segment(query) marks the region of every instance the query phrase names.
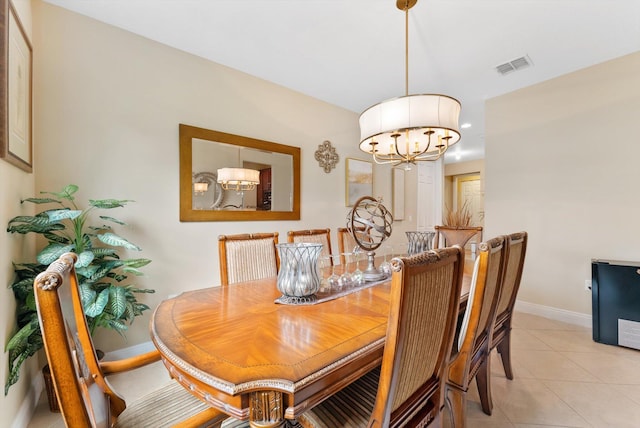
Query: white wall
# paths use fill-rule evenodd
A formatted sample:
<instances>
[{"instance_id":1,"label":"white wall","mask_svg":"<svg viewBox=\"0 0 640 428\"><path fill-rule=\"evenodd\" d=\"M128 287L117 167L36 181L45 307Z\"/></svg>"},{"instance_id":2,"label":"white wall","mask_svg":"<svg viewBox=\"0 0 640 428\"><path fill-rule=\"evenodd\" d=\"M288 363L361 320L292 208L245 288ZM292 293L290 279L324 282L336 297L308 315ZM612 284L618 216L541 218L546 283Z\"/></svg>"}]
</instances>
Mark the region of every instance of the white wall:
<instances>
[{"instance_id":1,"label":"white wall","mask_svg":"<svg viewBox=\"0 0 640 428\"><path fill-rule=\"evenodd\" d=\"M519 300L583 314L591 314L591 293L584 290L584 281L591 278L590 264L592 258L627 260L640 260L639 228L640 204L637 187L640 182L640 143L640 52L573 73L490 100L486 103L485 237L522 230L530 232L529 245Z\"/></svg>"},{"instance_id":2,"label":"white wall","mask_svg":"<svg viewBox=\"0 0 640 428\"><path fill-rule=\"evenodd\" d=\"M57 190L69 183L79 184L79 200L110 197L136 200L131 205L108 214L128 222L131 226L118 232L144 249L141 256L153 259L137 285L156 289L156 294L142 297L151 308L168 296L183 291L219 284L217 236L223 234L278 231L283 242L288 230L321 227L335 228L344 226L347 209L344 205L345 161L347 157L367 159L358 149L358 115L314 99L45 3L37 2L35 36L37 50L35 88L39 91L36 129L39 136L36 147L37 190ZM180 223L179 218L178 123L191 125L301 147L302 212L300 221ZM98 334L98 345L107 351L148 340L148 314L134 323L125 343L114 333ZM340 156L340 162L330 174L325 174L314 158L314 152L325 139L331 141ZM374 174L374 193L391 202L391 181L389 168L378 168ZM402 228L411 223L399 223L393 239L405 239Z\"/></svg>"}]
</instances>

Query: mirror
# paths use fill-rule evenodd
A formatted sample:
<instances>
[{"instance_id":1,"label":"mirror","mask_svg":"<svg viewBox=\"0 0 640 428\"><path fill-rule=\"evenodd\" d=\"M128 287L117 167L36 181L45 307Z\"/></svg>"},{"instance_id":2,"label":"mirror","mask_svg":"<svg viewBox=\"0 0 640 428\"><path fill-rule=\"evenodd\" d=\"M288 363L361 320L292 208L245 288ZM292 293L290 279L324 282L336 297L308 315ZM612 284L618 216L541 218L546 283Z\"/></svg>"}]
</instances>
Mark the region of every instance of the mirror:
<instances>
[{"instance_id":1,"label":"mirror","mask_svg":"<svg viewBox=\"0 0 640 428\"><path fill-rule=\"evenodd\" d=\"M270 220L300 220L300 148L181 124L179 128L180 162L180 221L247 221Z\"/></svg>"}]
</instances>

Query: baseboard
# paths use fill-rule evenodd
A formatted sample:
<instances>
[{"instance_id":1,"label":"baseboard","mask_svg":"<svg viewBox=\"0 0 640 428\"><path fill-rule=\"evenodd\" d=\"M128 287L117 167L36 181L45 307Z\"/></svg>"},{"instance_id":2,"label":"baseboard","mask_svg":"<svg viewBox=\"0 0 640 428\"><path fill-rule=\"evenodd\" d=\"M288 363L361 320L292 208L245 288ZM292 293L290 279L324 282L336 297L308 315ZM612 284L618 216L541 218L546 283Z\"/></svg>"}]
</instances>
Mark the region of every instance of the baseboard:
<instances>
[{"instance_id":1,"label":"baseboard","mask_svg":"<svg viewBox=\"0 0 640 428\"><path fill-rule=\"evenodd\" d=\"M29 390L22 403L11 425L11 428L26 428L34 414L41 395L44 389L44 380L41 374L35 376L31 383Z\"/></svg>"},{"instance_id":2,"label":"baseboard","mask_svg":"<svg viewBox=\"0 0 640 428\"><path fill-rule=\"evenodd\" d=\"M523 312L559 321L590 328L592 327L592 316L587 314L580 313L552 307L516 300L515 309L517 311Z\"/></svg>"}]
</instances>

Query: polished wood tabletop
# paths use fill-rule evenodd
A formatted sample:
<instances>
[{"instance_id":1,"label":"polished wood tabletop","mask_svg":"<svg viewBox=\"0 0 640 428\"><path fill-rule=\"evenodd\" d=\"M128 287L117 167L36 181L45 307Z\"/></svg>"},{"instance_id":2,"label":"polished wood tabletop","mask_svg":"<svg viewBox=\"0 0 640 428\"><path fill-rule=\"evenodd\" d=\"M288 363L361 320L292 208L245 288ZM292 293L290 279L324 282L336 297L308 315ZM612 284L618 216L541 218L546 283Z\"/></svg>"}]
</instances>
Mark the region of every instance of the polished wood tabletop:
<instances>
[{"instance_id":1,"label":"polished wood tabletop","mask_svg":"<svg viewBox=\"0 0 640 428\"><path fill-rule=\"evenodd\" d=\"M211 405L236 418L262 419L256 426L271 426L268 421L280 418L293 419L350 383L380 363L384 345L389 306L390 280L336 299L313 305L282 305L274 302L280 295L274 278L186 292L162 302L154 312L151 322L151 336L172 376L193 393ZM460 302L466 302L470 279L466 276ZM265 410L271 412L275 408L281 409L281 415L264 415Z\"/></svg>"}]
</instances>

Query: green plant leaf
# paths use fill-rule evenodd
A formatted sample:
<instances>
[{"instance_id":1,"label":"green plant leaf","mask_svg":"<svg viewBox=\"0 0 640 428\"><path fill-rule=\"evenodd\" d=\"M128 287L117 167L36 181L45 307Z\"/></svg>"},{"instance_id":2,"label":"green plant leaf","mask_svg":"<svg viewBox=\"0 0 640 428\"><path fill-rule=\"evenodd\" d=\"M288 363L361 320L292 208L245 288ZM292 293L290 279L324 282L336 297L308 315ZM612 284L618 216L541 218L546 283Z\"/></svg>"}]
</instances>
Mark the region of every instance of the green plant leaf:
<instances>
[{"instance_id":1,"label":"green plant leaf","mask_svg":"<svg viewBox=\"0 0 640 428\"><path fill-rule=\"evenodd\" d=\"M88 279L94 282L108 275L112 269L114 269L123 265L123 262L119 260L110 260L100 263L98 267L94 273Z\"/></svg>"},{"instance_id":2,"label":"green plant leaf","mask_svg":"<svg viewBox=\"0 0 640 428\"><path fill-rule=\"evenodd\" d=\"M123 261L125 266L136 268L139 268L147 265L152 262L151 261L150 259L143 258L140 258L136 259L128 259Z\"/></svg>"},{"instance_id":3,"label":"green plant leaf","mask_svg":"<svg viewBox=\"0 0 640 428\"><path fill-rule=\"evenodd\" d=\"M96 296L95 300L89 303L89 305L84 307L85 314L91 317L95 317L101 314L106 306L109 300L109 289L105 289Z\"/></svg>"},{"instance_id":4,"label":"green plant leaf","mask_svg":"<svg viewBox=\"0 0 640 428\"><path fill-rule=\"evenodd\" d=\"M132 250L136 250L140 252L141 248L131 243L125 239L115 234L110 233L101 234L96 237L102 242L109 245L123 247Z\"/></svg>"},{"instance_id":5,"label":"green plant leaf","mask_svg":"<svg viewBox=\"0 0 640 428\"><path fill-rule=\"evenodd\" d=\"M80 284L79 288L79 292L83 308L88 306L92 302L93 302L97 294L95 290L88 284Z\"/></svg>"},{"instance_id":6,"label":"green plant leaf","mask_svg":"<svg viewBox=\"0 0 640 428\"><path fill-rule=\"evenodd\" d=\"M127 301L126 290L122 287L114 286L109 289L109 293L110 301L109 299L110 310L111 314L117 319L122 317L127 307Z\"/></svg>"},{"instance_id":7,"label":"green plant leaf","mask_svg":"<svg viewBox=\"0 0 640 428\"><path fill-rule=\"evenodd\" d=\"M74 248L74 245L63 245L56 243L52 243L43 249L37 256L37 261L42 264L46 265L50 264L56 260L63 254L67 252L71 252Z\"/></svg>"},{"instance_id":8,"label":"green plant leaf","mask_svg":"<svg viewBox=\"0 0 640 428\"><path fill-rule=\"evenodd\" d=\"M79 210L59 209L61 210L56 210L48 211L47 214L51 222L56 222L67 219L74 219L81 215L83 211Z\"/></svg>"},{"instance_id":9,"label":"green plant leaf","mask_svg":"<svg viewBox=\"0 0 640 428\"><path fill-rule=\"evenodd\" d=\"M43 235L49 242L54 242L62 244L69 244L70 242L68 238L68 237L49 232L44 232Z\"/></svg>"},{"instance_id":10,"label":"green plant leaf","mask_svg":"<svg viewBox=\"0 0 640 428\"><path fill-rule=\"evenodd\" d=\"M91 264L95 257L93 252L89 250L90 251L84 251L80 254L78 255L78 259L75 264L76 269L89 266Z\"/></svg>"},{"instance_id":11,"label":"green plant leaf","mask_svg":"<svg viewBox=\"0 0 640 428\"><path fill-rule=\"evenodd\" d=\"M5 347L5 352L18 349L26 343L26 339L38 329L38 321L36 317L35 321L28 324L23 327L14 335L11 338L7 343Z\"/></svg>"},{"instance_id":12,"label":"green plant leaf","mask_svg":"<svg viewBox=\"0 0 640 428\"><path fill-rule=\"evenodd\" d=\"M28 202L36 204L57 203L61 203L58 199L46 198L27 198L23 200L21 200L21 203Z\"/></svg>"},{"instance_id":13,"label":"green plant leaf","mask_svg":"<svg viewBox=\"0 0 640 428\"><path fill-rule=\"evenodd\" d=\"M91 278L95 273L98 270L99 266L97 265L89 265L89 266L76 269L76 274L81 277L86 278Z\"/></svg>"},{"instance_id":14,"label":"green plant leaf","mask_svg":"<svg viewBox=\"0 0 640 428\"><path fill-rule=\"evenodd\" d=\"M30 224L21 224L13 226L7 228L7 232L14 233L25 234L33 232L36 233L43 233L57 230L61 230L65 229L64 225L58 224L50 224L41 227L36 225Z\"/></svg>"},{"instance_id":15,"label":"green plant leaf","mask_svg":"<svg viewBox=\"0 0 640 428\"><path fill-rule=\"evenodd\" d=\"M106 216L100 216L98 217L106 221L110 221L116 223L120 225L126 225L128 224L124 222L119 220L112 217Z\"/></svg>"},{"instance_id":16,"label":"green plant leaf","mask_svg":"<svg viewBox=\"0 0 640 428\"><path fill-rule=\"evenodd\" d=\"M123 270L123 272L128 273L130 273L136 276L143 276L144 274L143 272L136 268L130 267L124 267Z\"/></svg>"},{"instance_id":17,"label":"green plant leaf","mask_svg":"<svg viewBox=\"0 0 640 428\"><path fill-rule=\"evenodd\" d=\"M92 252L93 252L96 258L112 257L118 259L119 257L117 254L117 250L113 248L103 247L98 247L96 248L92 248Z\"/></svg>"},{"instance_id":18,"label":"green plant leaf","mask_svg":"<svg viewBox=\"0 0 640 428\"><path fill-rule=\"evenodd\" d=\"M89 200L89 204L97 208L108 209L122 207L129 202L134 202L131 200L125 200L107 199L102 200Z\"/></svg>"},{"instance_id":19,"label":"green plant leaf","mask_svg":"<svg viewBox=\"0 0 640 428\"><path fill-rule=\"evenodd\" d=\"M79 187L76 185L70 184L65 187L62 192L54 192L42 191L39 193L43 194L47 194L56 196L59 198L66 199L70 201L74 200L73 194L74 194L78 191Z\"/></svg>"},{"instance_id":20,"label":"green plant leaf","mask_svg":"<svg viewBox=\"0 0 640 428\"><path fill-rule=\"evenodd\" d=\"M99 231L108 230L112 230L112 227L108 225L103 225L101 226L89 226L89 229L93 231Z\"/></svg>"}]
</instances>

